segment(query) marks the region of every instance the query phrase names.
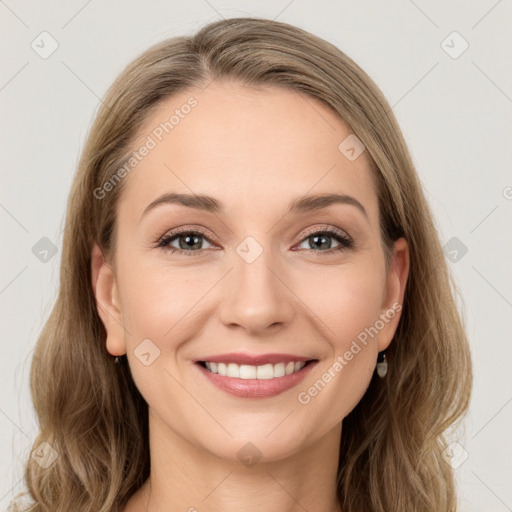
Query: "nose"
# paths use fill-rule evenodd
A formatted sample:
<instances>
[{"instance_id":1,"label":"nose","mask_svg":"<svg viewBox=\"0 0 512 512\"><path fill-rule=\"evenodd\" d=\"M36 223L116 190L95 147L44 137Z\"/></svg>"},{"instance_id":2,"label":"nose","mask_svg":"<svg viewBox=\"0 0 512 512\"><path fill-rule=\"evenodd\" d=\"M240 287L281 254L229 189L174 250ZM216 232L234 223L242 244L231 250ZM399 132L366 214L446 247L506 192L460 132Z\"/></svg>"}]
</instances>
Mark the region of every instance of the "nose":
<instances>
[{"instance_id":1,"label":"nose","mask_svg":"<svg viewBox=\"0 0 512 512\"><path fill-rule=\"evenodd\" d=\"M293 294L286 285L286 280L283 269L274 261L270 250L265 249L253 262L248 262L235 253L233 259L234 267L225 280L223 294L224 298L220 305L220 318L223 324L231 328L238 326L250 334L261 334L270 328L282 327L291 323L294 314L293 299Z\"/></svg>"}]
</instances>

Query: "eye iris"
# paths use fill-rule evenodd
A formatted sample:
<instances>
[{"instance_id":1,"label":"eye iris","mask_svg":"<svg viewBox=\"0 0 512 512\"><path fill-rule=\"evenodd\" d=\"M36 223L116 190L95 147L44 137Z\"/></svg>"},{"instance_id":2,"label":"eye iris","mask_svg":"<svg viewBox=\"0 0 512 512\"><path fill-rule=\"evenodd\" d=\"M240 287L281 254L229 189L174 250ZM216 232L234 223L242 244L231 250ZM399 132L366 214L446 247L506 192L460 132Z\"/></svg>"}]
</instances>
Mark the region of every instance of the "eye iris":
<instances>
[{"instance_id":1,"label":"eye iris","mask_svg":"<svg viewBox=\"0 0 512 512\"><path fill-rule=\"evenodd\" d=\"M330 249L331 247L331 236L323 234L321 235L316 234L309 237L309 240L311 247L321 248L326 249Z\"/></svg>"},{"instance_id":2,"label":"eye iris","mask_svg":"<svg viewBox=\"0 0 512 512\"><path fill-rule=\"evenodd\" d=\"M180 235L179 240L179 244L181 249L188 250L192 248L196 248L200 249L201 243L201 236L200 236L193 234L191 235L189 234L185 235ZM184 243L181 242L185 239Z\"/></svg>"}]
</instances>

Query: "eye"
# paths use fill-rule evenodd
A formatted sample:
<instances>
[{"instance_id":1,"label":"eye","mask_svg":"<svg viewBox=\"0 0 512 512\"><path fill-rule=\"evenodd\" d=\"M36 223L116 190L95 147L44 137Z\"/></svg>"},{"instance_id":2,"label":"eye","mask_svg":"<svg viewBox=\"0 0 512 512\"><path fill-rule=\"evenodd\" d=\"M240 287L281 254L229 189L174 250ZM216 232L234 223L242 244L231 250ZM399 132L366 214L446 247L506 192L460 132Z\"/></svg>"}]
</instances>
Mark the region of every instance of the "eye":
<instances>
[{"instance_id":1,"label":"eye","mask_svg":"<svg viewBox=\"0 0 512 512\"><path fill-rule=\"evenodd\" d=\"M179 253L189 255L193 255L196 253L201 252L200 249L204 249L202 241L205 240L210 243L207 237L202 233L198 231L188 230L184 230L179 232L168 233L161 238L156 246L165 248L172 253ZM179 246L170 245L175 242Z\"/></svg>"},{"instance_id":2,"label":"eye","mask_svg":"<svg viewBox=\"0 0 512 512\"><path fill-rule=\"evenodd\" d=\"M311 232L308 233L306 238L299 246L306 244L306 247L302 247L308 250L312 250L316 252L331 254L348 249L353 247L353 242L350 237L340 230L333 228L324 228L324 229ZM331 239L335 239L338 245L333 247Z\"/></svg>"}]
</instances>

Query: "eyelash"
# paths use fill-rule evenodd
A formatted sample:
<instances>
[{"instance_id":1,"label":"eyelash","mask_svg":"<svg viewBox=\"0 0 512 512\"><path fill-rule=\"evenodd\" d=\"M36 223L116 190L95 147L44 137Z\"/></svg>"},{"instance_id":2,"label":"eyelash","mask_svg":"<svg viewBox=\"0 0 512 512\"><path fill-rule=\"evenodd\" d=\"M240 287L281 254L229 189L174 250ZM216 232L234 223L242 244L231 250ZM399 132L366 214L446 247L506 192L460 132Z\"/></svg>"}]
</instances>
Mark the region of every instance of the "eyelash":
<instances>
[{"instance_id":1,"label":"eyelash","mask_svg":"<svg viewBox=\"0 0 512 512\"><path fill-rule=\"evenodd\" d=\"M339 230L334 228L322 228L324 229L314 230L306 233L304 238L299 242L301 243L313 235L319 235L326 234L337 240L341 244L337 247L322 251L315 251L312 249L305 249L307 250L317 252L323 255L328 256L336 254L340 252L354 247L354 243L352 239ZM168 233L158 240L156 247L161 248L172 254L183 254L187 256L197 256L205 250L189 250L191 251L179 249L169 246L169 243L173 241L178 235L186 234L197 235L204 238L210 243L213 243L211 241L203 232L189 229L184 229Z\"/></svg>"}]
</instances>

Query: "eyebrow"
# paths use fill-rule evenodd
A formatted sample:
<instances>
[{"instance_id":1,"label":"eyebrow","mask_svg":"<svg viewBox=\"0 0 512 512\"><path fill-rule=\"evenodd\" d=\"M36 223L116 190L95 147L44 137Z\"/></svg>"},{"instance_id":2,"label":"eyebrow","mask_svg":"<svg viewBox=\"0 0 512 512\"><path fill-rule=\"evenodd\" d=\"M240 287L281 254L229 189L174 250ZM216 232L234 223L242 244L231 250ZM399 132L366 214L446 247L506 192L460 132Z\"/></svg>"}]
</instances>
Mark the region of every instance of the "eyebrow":
<instances>
[{"instance_id":1,"label":"eyebrow","mask_svg":"<svg viewBox=\"0 0 512 512\"><path fill-rule=\"evenodd\" d=\"M364 207L358 200L351 196L343 194L321 194L300 197L291 202L286 213L289 214L297 214L315 211L323 209L335 204L344 204L356 207L368 220L368 215ZM188 194L166 193L156 199L147 206L142 214L141 219L150 211L160 205L167 204L177 204L196 209L213 213L219 213L223 211L223 204L218 200L210 196L199 194Z\"/></svg>"}]
</instances>

